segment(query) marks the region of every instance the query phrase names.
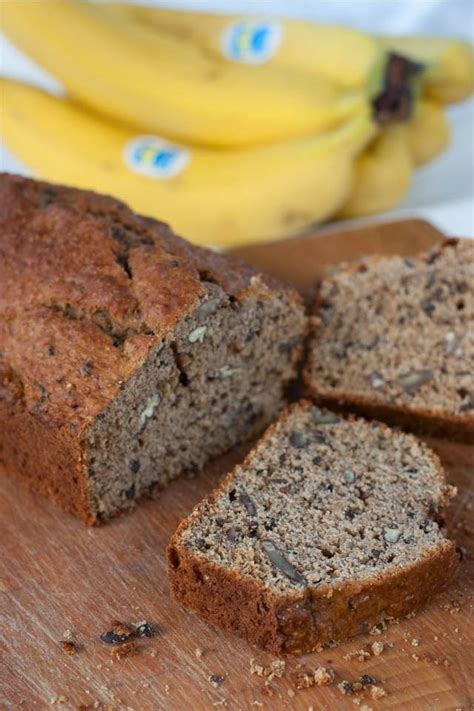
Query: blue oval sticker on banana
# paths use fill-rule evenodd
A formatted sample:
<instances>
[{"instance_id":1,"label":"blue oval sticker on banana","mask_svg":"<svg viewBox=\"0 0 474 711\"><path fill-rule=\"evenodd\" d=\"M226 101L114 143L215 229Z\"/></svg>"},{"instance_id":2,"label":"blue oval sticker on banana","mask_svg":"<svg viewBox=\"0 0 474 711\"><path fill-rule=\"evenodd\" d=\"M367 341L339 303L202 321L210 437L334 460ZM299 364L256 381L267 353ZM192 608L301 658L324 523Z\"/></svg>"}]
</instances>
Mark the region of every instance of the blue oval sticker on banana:
<instances>
[{"instance_id":1,"label":"blue oval sticker on banana","mask_svg":"<svg viewBox=\"0 0 474 711\"><path fill-rule=\"evenodd\" d=\"M223 54L228 59L239 62L251 64L262 64L268 61L276 52L282 42L283 30L281 24L273 21L242 20L230 24L223 30L221 38L221 46Z\"/></svg>"},{"instance_id":2,"label":"blue oval sticker on banana","mask_svg":"<svg viewBox=\"0 0 474 711\"><path fill-rule=\"evenodd\" d=\"M124 148L124 161L129 168L136 173L149 177L163 180L173 178L181 172L190 161L190 152L186 149L156 136L139 136L127 142Z\"/></svg>"}]
</instances>

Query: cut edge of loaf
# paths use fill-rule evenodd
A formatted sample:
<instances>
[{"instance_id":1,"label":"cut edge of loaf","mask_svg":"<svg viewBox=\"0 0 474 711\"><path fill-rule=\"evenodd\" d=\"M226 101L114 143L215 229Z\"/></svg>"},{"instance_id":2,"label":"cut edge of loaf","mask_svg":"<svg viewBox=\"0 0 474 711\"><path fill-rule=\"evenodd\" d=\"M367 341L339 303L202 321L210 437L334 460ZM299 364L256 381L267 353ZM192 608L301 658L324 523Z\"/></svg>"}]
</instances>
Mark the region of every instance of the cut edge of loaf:
<instances>
[{"instance_id":1,"label":"cut edge of loaf","mask_svg":"<svg viewBox=\"0 0 474 711\"><path fill-rule=\"evenodd\" d=\"M167 548L168 574L172 593L175 599L202 619L225 631L243 638L250 644L276 654L306 654L351 637L368 632L371 627L391 618L400 618L421 608L452 582L459 563L454 542L448 538L441 540L433 553L401 570L392 570L383 575L375 573L361 581L344 581L335 588L326 584L301 590L292 595L280 596L248 577L210 561L203 555L190 554L186 546L180 544L180 539L193 520L199 518L204 502L214 500L233 480L238 470L252 463L254 450L266 441L294 410L300 407L309 408L311 403L305 400L286 407L279 419L270 426L241 463L228 473L206 499L196 506L189 516L179 524ZM436 471L444 477L444 473L438 454L428 450ZM344 419L351 421L358 418L350 414ZM385 429L390 429L383 423L377 423ZM450 499L447 493L443 505ZM417 441L412 434L405 435Z\"/></svg>"},{"instance_id":2,"label":"cut edge of loaf","mask_svg":"<svg viewBox=\"0 0 474 711\"><path fill-rule=\"evenodd\" d=\"M163 339L162 344L152 349L147 359L125 384L123 389L106 409L100 421L94 422L87 434L87 452L91 452L97 430L103 431L108 446L93 463L88 455L88 472L96 471L99 457L101 475L97 478L107 485L91 487L96 477L89 477L88 493L92 509L97 512L93 522L112 517L133 506L140 497L156 494L182 473L193 475L199 472L206 463L236 446L261 434L284 404L285 390L295 371L302 344L294 344L284 352L279 350L285 343L275 337L274 330L281 327L286 339L291 341L299 336L296 312L290 310L288 301L256 280L242 297L237 312L235 303L229 303L227 295L211 284L210 297L178 323L172 337ZM138 437L128 420L127 395L138 381L143 393L139 401L151 418L145 418L143 435ZM252 342L254 356L250 359L231 351L236 340L243 339L246 331L258 322L262 323L259 334ZM199 316L199 309L220 298L219 307L203 321ZM120 463L129 459L129 467L122 465L119 482L107 476L112 458L116 464L113 471L120 471ZM189 336L203 328L208 328L202 342L189 343ZM115 431L115 421L125 412L126 423L120 433ZM211 359L219 356L227 361L212 365ZM230 329L228 319L236 320ZM141 437L148 446L148 452L141 442ZM132 405L136 408L136 397Z\"/></svg>"},{"instance_id":3,"label":"cut edge of loaf","mask_svg":"<svg viewBox=\"0 0 474 711\"><path fill-rule=\"evenodd\" d=\"M470 418L462 417L448 413L441 414L428 409L414 406L408 407L394 403L383 402L379 398L361 393L353 394L343 389L333 389L329 392L312 376L310 359L306 356L306 361L302 369L302 378L305 396L317 404L327 407L345 415L352 413L368 419L374 419L416 434L425 437L449 439L467 444L474 444L474 411ZM322 322L318 315L321 299L319 286L313 305L306 348L306 354L310 353L314 344L318 342ZM394 256L372 255L339 265L338 272L350 273L366 266L370 268L393 258ZM457 245L466 243L467 239L448 237L440 244L422 253L420 257L426 256Z\"/></svg>"}]
</instances>

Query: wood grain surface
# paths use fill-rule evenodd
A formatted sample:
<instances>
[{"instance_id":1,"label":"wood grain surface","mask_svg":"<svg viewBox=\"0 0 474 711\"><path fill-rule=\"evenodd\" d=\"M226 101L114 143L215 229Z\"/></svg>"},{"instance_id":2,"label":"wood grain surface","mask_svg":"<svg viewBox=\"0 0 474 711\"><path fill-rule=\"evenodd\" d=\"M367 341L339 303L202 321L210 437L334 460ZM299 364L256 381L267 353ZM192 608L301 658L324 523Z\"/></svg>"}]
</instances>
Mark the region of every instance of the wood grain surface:
<instances>
[{"instance_id":1,"label":"wood grain surface","mask_svg":"<svg viewBox=\"0 0 474 711\"><path fill-rule=\"evenodd\" d=\"M307 293L322 276L327 268L342 261L355 259L366 254L380 253L388 255L398 254L408 256L427 249L444 239L445 235L428 222L418 219L412 219L388 223L373 224L362 229L356 228L347 228L341 231L334 226L329 226L315 233L282 240L273 244L253 245L232 249L231 253L278 278L296 285L303 293Z\"/></svg>"},{"instance_id":2,"label":"wood grain surface","mask_svg":"<svg viewBox=\"0 0 474 711\"><path fill-rule=\"evenodd\" d=\"M327 711L350 709L470 710L473 706L474 691L473 572L474 453L468 446L439 441L431 443L443 459L449 480L458 486L459 494L450 511L450 527L459 545L463 547L459 577L453 587L416 616L390 625L376 634L361 636L335 648L301 658L286 658L282 677L269 680L250 672L251 659L267 669L274 659L199 621L170 599L165 564L165 547L178 522L245 453L243 448L220 459L195 478L175 481L157 500L142 502L133 512L97 529L85 529L79 522L5 477L0 477L0 709L132 709L136 711L266 710ZM131 625L145 620L156 626L157 635L138 639L127 655L120 656L120 648L105 644L99 636L111 628L114 619ZM412 253L427 242L439 240L438 232L420 223L397 227L400 252ZM334 684L299 690L294 682L299 671L321 665L335 672ZM355 683L363 673L372 676L387 695L375 701L368 692L343 696L337 685L344 680ZM303 249L294 246L307 275L307 240ZM316 248L311 249L315 276L321 267ZM372 250L384 251L384 234L373 242ZM77 653L70 656L61 641L73 641ZM339 259L346 259L345 238L339 251ZM276 258L268 245L269 263Z\"/></svg>"}]
</instances>

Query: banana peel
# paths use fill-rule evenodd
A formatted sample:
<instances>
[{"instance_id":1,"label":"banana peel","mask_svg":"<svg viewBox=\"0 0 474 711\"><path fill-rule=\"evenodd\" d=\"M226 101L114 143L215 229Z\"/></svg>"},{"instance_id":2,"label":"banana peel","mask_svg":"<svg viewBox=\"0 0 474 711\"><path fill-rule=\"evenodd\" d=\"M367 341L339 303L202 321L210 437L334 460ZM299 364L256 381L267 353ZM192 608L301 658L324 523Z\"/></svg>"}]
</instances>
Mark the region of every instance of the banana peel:
<instances>
[{"instance_id":1,"label":"banana peel","mask_svg":"<svg viewBox=\"0 0 474 711\"><path fill-rule=\"evenodd\" d=\"M220 60L201 49L197 44L167 32L159 32L110 14L104 4L61 0L61 2L5 2L0 13L0 27L13 42L63 83L69 95L93 110L148 132L166 136L178 141L212 147L237 148L290 140L311 134L324 133L358 114L367 100L365 90L347 91L322 78L271 65L248 66ZM84 37L89 42L84 52Z\"/></svg>"},{"instance_id":2,"label":"banana peel","mask_svg":"<svg viewBox=\"0 0 474 711\"><path fill-rule=\"evenodd\" d=\"M403 125L394 125L384 128L371 144L358 158L356 162L354 183L349 198L336 216L343 219L365 216L391 209L401 202L407 194L410 184L413 171L413 161L410 151L407 135L407 127Z\"/></svg>"},{"instance_id":3,"label":"banana peel","mask_svg":"<svg viewBox=\"0 0 474 711\"><path fill-rule=\"evenodd\" d=\"M449 124L442 107L434 101L423 99L417 104L413 118L407 123L407 138L410 152L415 166L421 166L431 161L446 148L449 143L451 133Z\"/></svg>"},{"instance_id":4,"label":"banana peel","mask_svg":"<svg viewBox=\"0 0 474 711\"><path fill-rule=\"evenodd\" d=\"M191 40L221 61L248 63L262 63L282 68L287 68L319 77L348 90L363 88L372 69L380 61L383 50L377 38L349 26L328 25L298 20L257 15L233 15L196 12L152 6L120 3L107 3L107 8L110 12L153 29L172 33L186 41Z\"/></svg>"}]
</instances>

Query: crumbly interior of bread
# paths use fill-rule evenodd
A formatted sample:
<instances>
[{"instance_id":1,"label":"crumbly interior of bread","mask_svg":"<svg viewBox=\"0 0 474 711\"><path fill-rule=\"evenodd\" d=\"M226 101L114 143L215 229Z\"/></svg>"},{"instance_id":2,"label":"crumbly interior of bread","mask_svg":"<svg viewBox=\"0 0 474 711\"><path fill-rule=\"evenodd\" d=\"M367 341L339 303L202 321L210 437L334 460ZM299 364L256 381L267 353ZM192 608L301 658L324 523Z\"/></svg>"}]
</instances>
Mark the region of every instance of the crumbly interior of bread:
<instances>
[{"instance_id":1,"label":"crumbly interior of bread","mask_svg":"<svg viewBox=\"0 0 474 711\"><path fill-rule=\"evenodd\" d=\"M434 553L449 543L443 536L440 517L443 505L451 493L434 456L425 445L409 435L392 431L385 426L356 419L348 421L314 407L298 407L276 425L249 457L210 498L197 507L176 539L172 564L179 567L179 548L185 546L190 554L235 571L280 594L293 593L322 584L334 586L353 579L360 581L402 569Z\"/></svg>"},{"instance_id":2,"label":"crumbly interior of bread","mask_svg":"<svg viewBox=\"0 0 474 711\"><path fill-rule=\"evenodd\" d=\"M474 242L465 239L456 245L438 249L419 259L388 258L374 261L368 260L351 269L344 269L323 281L318 299L318 314L321 320L311 347L306 374L319 394L326 397L342 391L350 398L364 397L405 408L420 408L441 415L447 413L462 418L472 418L474 406Z\"/></svg>"},{"instance_id":3,"label":"crumbly interior of bread","mask_svg":"<svg viewBox=\"0 0 474 711\"><path fill-rule=\"evenodd\" d=\"M103 519L130 505L141 495L163 487L179 473L196 473L210 457L218 455L243 440L256 436L278 411L283 398L285 383L292 374L292 352L301 335L302 319L300 309L289 309L287 300L276 294L263 298L250 294L240 303L227 295L218 284L204 282L205 294L196 310L179 323L171 341L165 340L153 349L144 365L124 384L120 393L89 429L86 440L91 508Z\"/></svg>"}]
</instances>

